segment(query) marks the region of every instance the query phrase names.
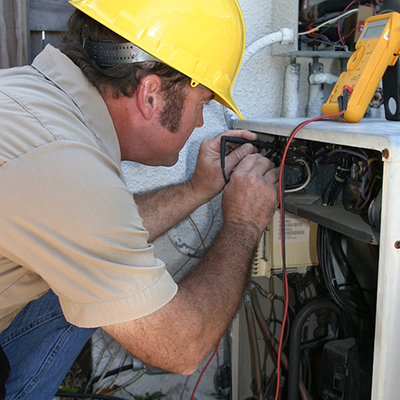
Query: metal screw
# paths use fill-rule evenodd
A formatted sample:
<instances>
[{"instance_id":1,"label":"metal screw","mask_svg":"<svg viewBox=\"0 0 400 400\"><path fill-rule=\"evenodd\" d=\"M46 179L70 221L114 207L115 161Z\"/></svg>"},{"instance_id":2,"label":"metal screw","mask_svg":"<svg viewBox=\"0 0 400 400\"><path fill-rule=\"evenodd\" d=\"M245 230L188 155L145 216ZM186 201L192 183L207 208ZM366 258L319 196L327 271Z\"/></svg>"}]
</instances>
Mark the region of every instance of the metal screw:
<instances>
[{"instance_id":1,"label":"metal screw","mask_svg":"<svg viewBox=\"0 0 400 400\"><path fill-rule=\"evenodd\" d=\"M400 241L396 241L394 245L394 246L396 249L400 249Z\"/></svg>"},{"instance_id":2,"label":"metal screw","mask_svg":"<svg viewBox=\"0 0 400 400\"><path fill-rule=\"evenodd\" d=\"M388 149L384 149L382 152L382 156L386 159L390 158L389 157L389 151Z\"/></svg>"}]
</instances>

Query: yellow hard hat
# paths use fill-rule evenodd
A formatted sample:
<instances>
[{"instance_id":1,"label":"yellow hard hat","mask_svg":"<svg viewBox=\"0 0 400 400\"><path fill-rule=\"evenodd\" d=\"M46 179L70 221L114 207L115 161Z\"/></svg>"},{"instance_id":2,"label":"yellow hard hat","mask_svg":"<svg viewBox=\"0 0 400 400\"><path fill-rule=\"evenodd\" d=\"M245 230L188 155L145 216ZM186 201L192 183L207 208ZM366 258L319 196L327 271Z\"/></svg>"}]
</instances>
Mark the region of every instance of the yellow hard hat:
<instances>
[{"instance_id":1,"label":"yellow hard hat","mask_svg":"<svg viewBox=\"0 0 400 400\"><path fill-rule=\"evenodd\" d=\"M195 88L199 83L214 92L215 100L234 111L242 120L243 118L232 96L232 87L238 73L243 56L245 43L245 27L242 13L237 0L90 0L69 0L71 4L100 23L166 64L191 78L191 85Z\"/></svg>"}]
</instances>

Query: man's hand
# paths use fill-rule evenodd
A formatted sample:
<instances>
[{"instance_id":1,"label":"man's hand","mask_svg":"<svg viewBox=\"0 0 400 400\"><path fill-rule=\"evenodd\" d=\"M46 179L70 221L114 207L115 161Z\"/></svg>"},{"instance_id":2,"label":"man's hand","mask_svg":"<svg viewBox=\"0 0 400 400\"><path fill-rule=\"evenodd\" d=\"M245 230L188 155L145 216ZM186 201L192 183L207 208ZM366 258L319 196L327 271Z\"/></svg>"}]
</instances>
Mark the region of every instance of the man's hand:
<instances>
[{"instance_id":1,"label":"man's hand","mask_svg":"<svg viewBox=\"0 0 400 400\"><path fill-rule=\"evenodd\" d=\"M246 130L232 130L220 134L212 139L207 139L203 141L200 147L195 172L190 182L196 192L205 197L205 201L209 201L221 192L225 185L220 162L221 136L234 136L244 138L250 140L256 140L258 135ZM228 143L226 149L225 170L228 177L233 169L245 156L257 152L256 148L250 144L240 145Z\"/></svg>"},{"instance_id":2,"label":"man's hand","mask_svg":"<svg viewBox=\"0 0 400 400\"><path fill-rule=\"evenodd\" d=\"M241 225L254 226L256 235L260 235L267 226L274 214L279 203L279 190L278 186L279 174L273 163L268 159L258 154L253 154L245 157L239 162L231 176L230 180L225 189L222 202L222 206L224 223L232 223Z\"/></svg>"}]
</instances>

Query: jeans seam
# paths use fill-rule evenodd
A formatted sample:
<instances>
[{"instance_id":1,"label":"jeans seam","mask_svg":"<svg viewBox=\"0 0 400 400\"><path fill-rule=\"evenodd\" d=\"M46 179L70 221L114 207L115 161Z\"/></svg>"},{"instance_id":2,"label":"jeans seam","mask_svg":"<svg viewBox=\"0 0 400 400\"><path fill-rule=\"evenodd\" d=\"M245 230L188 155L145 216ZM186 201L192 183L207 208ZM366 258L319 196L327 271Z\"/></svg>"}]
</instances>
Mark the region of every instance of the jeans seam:
<instances>
[{"instance_id":1,"label":"jeans seam","mask_svg":"<svg viewBox=\"0 0 400 400\"><path fill-rule=\"evenodd\" d=\"M30 379L25 386L21 391L15 398L15 400L21 399L32 391L43 375L47 372L60 349L62 348L65 342L73 331L78 328L70 324L68 327L62 334L53 347L49 354L46 358L41 367L35 376Z\"/></svg>"},{"instance_id":2,"label":"jeans seam","mask_svg":"<svg viewBox=\"0 0 400 400\"><path fill-rule=\"evenodd\" d=\"M32 330L37 328L42 325L63 316L63 312L60 310L53 312L50 314L40 318L32 322L20 329L3 338L1 345L4 346L11 343L15 340L28 333Z\"/></svg>"}]
</instances>

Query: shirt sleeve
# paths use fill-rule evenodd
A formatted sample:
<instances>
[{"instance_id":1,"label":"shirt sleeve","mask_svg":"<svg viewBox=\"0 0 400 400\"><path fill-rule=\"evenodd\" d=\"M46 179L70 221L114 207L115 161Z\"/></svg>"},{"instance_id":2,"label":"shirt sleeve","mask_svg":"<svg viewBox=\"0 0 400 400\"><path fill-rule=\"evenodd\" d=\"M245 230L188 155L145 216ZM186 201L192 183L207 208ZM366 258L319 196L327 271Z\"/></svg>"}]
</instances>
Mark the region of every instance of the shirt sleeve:
<instances>
[{"instance_id":1,"label":"shirt sleeve","mask_svg":"<svg viewBox=\"0 0 400 400\"><path fill-rule=\"evenodd\" d=\"M164 263L155 257L152 245L147 243L148 234L144 228L136 205L121 176L120 168L102 152L85 144L65 141L56 141L34 149L0 167L0 181L7 190L7 195L0 199L2 231L0 237L5 254L22 267L39 275L58 296L66 318L70 323L82 327L98 327L136 319L152 313L170 301L176 293L178 287L166 270ZM26 286L27 293L33 289Z\"/></svg>"}]
</instances>

